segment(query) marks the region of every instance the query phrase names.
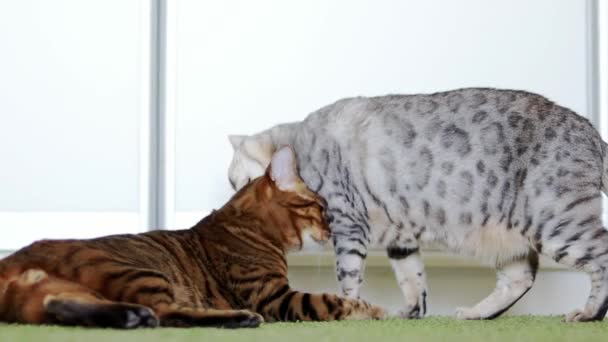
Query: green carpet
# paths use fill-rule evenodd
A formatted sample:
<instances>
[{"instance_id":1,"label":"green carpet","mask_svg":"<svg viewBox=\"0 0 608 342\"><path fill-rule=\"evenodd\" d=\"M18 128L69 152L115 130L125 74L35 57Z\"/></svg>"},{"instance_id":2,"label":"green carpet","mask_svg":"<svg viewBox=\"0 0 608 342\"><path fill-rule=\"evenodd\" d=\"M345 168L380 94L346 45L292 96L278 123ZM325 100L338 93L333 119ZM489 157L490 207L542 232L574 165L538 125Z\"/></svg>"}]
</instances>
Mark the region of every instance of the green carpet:
<instances>
[{"instance_id":1,"label":"green carpet","mask_svg":"<svg viewBox=\"0 0 608 342\"><path fill-rule=\"evenodd\" d=\"M207 328L181 329L143 329L131 331L9 325L0 325L0 341L32 341L59 342L82 341L86 342L109 341L149 342L164 341L249 341L281 342L364 341L376 342L391 341L465 341L469 342L482 341L608 341L608 320L602 323L587 323L569 324L561 322L561 317L537 317L519 316L517 317L505 317L492 321L459 321L452 318L434 317L418 320L355 321L324 323L282 323L266 324L257 329L230 330Z\"/></svg>"}]
</instances>

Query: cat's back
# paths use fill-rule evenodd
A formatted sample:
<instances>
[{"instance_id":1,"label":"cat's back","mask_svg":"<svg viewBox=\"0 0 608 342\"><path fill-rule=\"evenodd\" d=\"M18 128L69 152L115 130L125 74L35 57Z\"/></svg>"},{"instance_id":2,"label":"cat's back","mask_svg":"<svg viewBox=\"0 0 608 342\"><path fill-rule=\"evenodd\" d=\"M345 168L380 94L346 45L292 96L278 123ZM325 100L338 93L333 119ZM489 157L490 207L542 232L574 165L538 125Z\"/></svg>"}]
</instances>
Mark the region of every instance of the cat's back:
<instances>
[{"instance_id":1,"label":"cat's back","mask_svg":"<svg viewBox=\"0 0 608 342\"><path fill-rule=\"evenodd\" d=\"M413 206L424 209L419 223L424 225L443 226L450 222L469 222L469 213L481 212L472 222L483 222L486 216L508 217L513 202L525 193L535 195L538 188L549 189L542 193L558 196L567 190L584 187L587 183L599 189L602 172L602 142L598 133L586 119L540 95L522 91L481 88L468 88L430 94L359 97L340 100L311 114L303 123L309 130L317 133L316 143L306 145L313 165L325 177L320 188L322 194L331 195L347 175L359 189L368 208L377 204L383 212L395 212L380 221L389 223L402 211L401 206ZM429 221L433 212L439 213L433 222ZM316 173L313 168L308 177L313 180ZM410 201L407 205L401 203L397 198ZM556 200L543 197L543 201Z\"/></svg>"},{"instance_id":2,"label":"cat's back","mask_svg":"<svg viewBox=\"0 0 608 342\"><path fill-rule=\"evenodd\" d=\"M461 159L483 153L489 157L507 154L511 158L528 159L532 157L531 150L552 150L567 143L583 152L601 145L600 136L588 120L540 95L524 91L486 88L464 88L431 94L395 95L345 98L312 113L302 122L308 130L351 150L359 148L369 152L369 142L403 153L417 153L419 149L426 147L437 152L454 153Z\"/></svg>"},{"instance_id":3,"label":"cat's back","mask_svg":"<svg viewBox=\"0 0 608 342\"><path fill-rule=\"evenodd\" d=\"M66 239L56 240L48 239L36 241L18 250L1 261L0 267L8 268L17 265L21 268L40 268L46 270L59 270L77 268L94 264L101 266L115 262L140 267L151 267L158 268L169 261L167 256L173 256L179 248L180 239L187 231L155 231L150 233L114 235L90 239Z\"/></svg>"},{"instance_id":4,"label":"cat's back","mask_svg":"<svg viewBox=\"0 0 608 342\"><path fill-rule=\"evenodd\" d=\"M493 120L500 120L504 118L509 121L511 128L515 128L520 121L527 119L534 121L552 123L558 120L572 119L576 121L585 120L568 109L559 106L544 96L526 91L488 88L463 88L428 94L394 94L381 96L367 97L360 96L356 97L344 98L321 108L309 115L304 122L309 126L325 127L329 129L334 129L338 126L359 125L375 120L381 120L394 115L405 117L415 123L428 121L434 119L441 119L450 121L467 118L471 124L479 124Z\"/></svg>"}]
</instances>

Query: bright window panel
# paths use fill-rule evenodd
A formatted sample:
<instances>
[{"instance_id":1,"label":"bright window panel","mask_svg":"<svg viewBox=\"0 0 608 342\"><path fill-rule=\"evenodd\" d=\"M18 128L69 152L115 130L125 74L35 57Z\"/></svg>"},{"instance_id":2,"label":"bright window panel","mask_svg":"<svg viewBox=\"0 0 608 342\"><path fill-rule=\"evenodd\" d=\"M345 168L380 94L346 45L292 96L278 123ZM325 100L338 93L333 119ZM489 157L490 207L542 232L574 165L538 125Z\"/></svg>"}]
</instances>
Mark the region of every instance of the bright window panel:
<instances>
[{"instance_id":1,"label":"bright window panel","mask_svg":"<svg viewBox=\"0 0 608 342\"><path fill-rule=\"evenodd\" d=\"M452 1L432 0L417 1L365 0L307 1L237 0L215 1L183 0L176 3L176 86L168 91L176 96L176 217L178 226L191 225L195 219L224 203L232 193L227 180L227 170L233 151L227 139L227 134L251 134L280 123L303 119L309 113L340 98L361 95L371 96L392 93L433 92L461 87L478 86L524 89L540 93L584 115L587 107L585 2L567 0L505 1L467 0Z\"/></svg>"},{"instance_id":2,"label":"bright window panel","mask_svg":"<svg viewBox=\"0 0 608 342\"><path fill-rule=\"evenodd\" d=\"M0 154L2 162L0 169L0 249L12 249L40 238L67 237L86 237L138 230L139 211L139 122L146 85L141 83L141 64L146 52L142 50L143 20L149 15L143 11L145 0L52 0L0 1Z\"/></svg>"}]
</instances>

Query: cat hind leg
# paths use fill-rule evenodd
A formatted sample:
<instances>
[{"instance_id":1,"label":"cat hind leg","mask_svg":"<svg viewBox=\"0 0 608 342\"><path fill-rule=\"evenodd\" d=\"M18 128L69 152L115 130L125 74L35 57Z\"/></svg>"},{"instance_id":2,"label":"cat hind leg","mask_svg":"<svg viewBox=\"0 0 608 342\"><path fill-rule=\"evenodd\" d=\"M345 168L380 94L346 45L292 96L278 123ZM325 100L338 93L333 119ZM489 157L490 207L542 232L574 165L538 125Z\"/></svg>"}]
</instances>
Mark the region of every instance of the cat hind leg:
<instances>
[{"instance_id":1,"label":"cat hind leg","mask_svg":"<svg viewBox=\"0 0 608 342\"><path fill-rule=\"evenodd\" d=\"M562 247L556 250L550 255L555 261L573 268L582 270L589 275L591 283L591 288L589 296L584 308L572 312L566 315L565 321L570 322L598 321L604 318L608 309L608 230L599 225L595 229L582 234L575 240L570 239L565 241Z\"/></svg>"},{"instance_id":2,"label":"cat hind leg","mask_svg":"<svg viewBox=\"0 0 608 342\"><path fill-rule=\"evenodd\" d=\"M34 324L53 324L97 327L120 328L128 329L142 327L154 327L158 325L158 321L152 310L144 306L110 301L93 291L79 284L54 277L39 269L29 269L7 281L4 287L1 319L11 322Z\"/></svg>"},{"instance_id":3,"label":"cat hind leg","mask_svg":"<svg viewBox=\"0 0 608 342\"><path fill-rule=\"evenodd\" d=\"M497 281L495 289L491 294L471 308L458 308L456 312L456 317L460 319L472 320L487 319L493 319L499 316L506 311L525 295L532 286L534 282L538 265L538 256L536 252L532 251L527 256L519 260L515 260L500 266L497 269Z\"/></svg>"},{"instance_id":4,"label":"cat hind leg","mask_svg":"<svg viewBox=\"0 0 608 342\"><path fill-rule=\"evenodd\" d=\"M130 329L144 327L156 327L158 324L158 320L151 309L143 306L133 304L107 301L82 293L63 293L58 295L50 295L45 298L44 303L45 311L51 322L68 325Z\"/></svg>"},{"instance_id":5,"label":"cat hind leg","mask_svg":"<svg viewBox=\"0 0 608 342\"><path fill-rule=\"evenodd\" d=\"M219 310L178 304L174 291L174 286L168 277L161 272L150 269L142 269L134 268L132 269L119 270L113 281L122 286L115 286L121 290L115 293L116 298L121 300L151 308L159 319L161 326L174 327L212 327L239 328L258 327L263 321L262 316L247 310Z\"/></svg>"},{"instance_id":6,"label":"cat hind leg","mask_svg":"<svg viewBox=\"0 0 608 342\"><path fill-rule=\"evenodd\" d=\"M602 320L608 310L608 231L603 226L601 220L602 207L600 195L595 188L589 191L569 192L569 197L562 198L556 203L564 205L558 215L550 215L550 219L541 222L530 230L535 232L529 236L535 242L537 250L557 262L570 268L582 271L589 275L591 282L591 288L589 296L584 308L567 314L565 320L569 322L592 321ZM552 214L554 207L548 207L543 210Z\"/></svg>"}]
</instances>

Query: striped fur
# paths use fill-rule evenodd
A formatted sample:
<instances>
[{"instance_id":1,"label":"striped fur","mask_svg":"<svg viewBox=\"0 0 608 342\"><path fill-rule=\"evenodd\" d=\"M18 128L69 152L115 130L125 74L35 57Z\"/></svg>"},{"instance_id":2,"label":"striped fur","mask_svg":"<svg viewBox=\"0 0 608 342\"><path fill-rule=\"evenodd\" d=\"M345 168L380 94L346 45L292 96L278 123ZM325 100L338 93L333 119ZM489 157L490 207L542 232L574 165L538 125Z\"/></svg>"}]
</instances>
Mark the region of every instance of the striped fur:
<instances>
[{"instance_id":1,"label":"striped fur","mask_svg":"<svg viewBox=\"0 0 608 342\"><path fill-rule=\"evenodd\" d=\"M295 157L288 147L276 153L265 175L254 180L231 198L228 203L202 220L190 229L178 231L157 231L136 235L118 235L89 240L45 240L37 242L0 261L0 321L36 324L58 324L124 328L149 327L158 325L179 327L196 326L255 327L263 321L327 320L380 318L385 315L382 309L357 300L339 298L335 295L301 293L290 288L287 277L286 251L301 248L303 233L320 242L329 240L329 229L324 219L325 201L308 189L295 173Z\"/></svg>"}]
</instances>

